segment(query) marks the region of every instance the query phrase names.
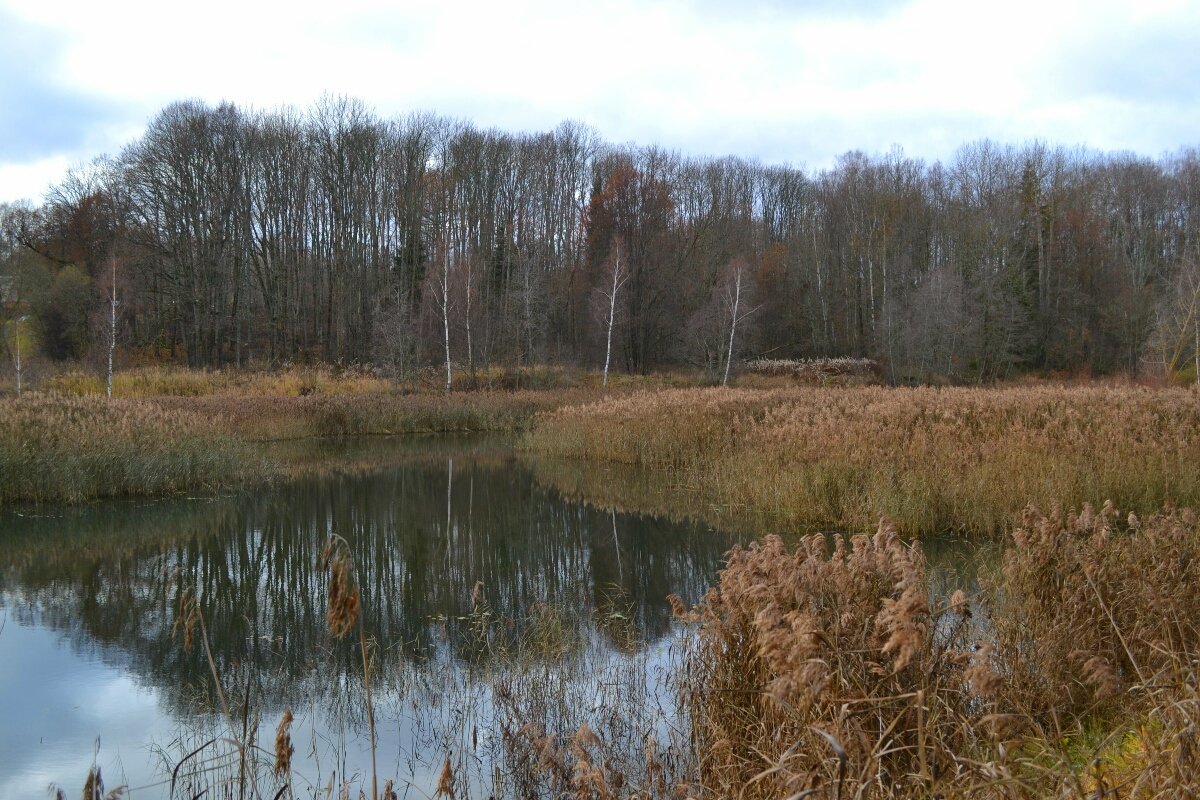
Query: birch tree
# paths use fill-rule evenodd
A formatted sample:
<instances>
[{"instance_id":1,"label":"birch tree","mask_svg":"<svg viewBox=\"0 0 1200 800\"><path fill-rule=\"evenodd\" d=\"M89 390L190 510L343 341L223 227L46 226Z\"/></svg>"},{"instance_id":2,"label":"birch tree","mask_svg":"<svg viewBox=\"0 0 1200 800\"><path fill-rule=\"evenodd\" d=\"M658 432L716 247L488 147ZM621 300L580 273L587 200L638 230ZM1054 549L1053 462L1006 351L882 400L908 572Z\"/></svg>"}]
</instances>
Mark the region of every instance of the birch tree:
<instances>
[{"instance_id":1,"label":"birch tree","mask_svg":"<svg viewBox=\"0 0 1200 800\"><path fill-rule=\"evenodd\" d=\"M448 244L444 244L437 256L438 264L435 268L427 270L426 297L436 312L444 350L445 386L447 392L451 390L453 375L451 356L451 316L454 305L454 297L452 289L453 276Z\"/></svg>"},{"instance_id":2,"label":"birch tree","mask_svg":"<svg viewBox=\"0 0 1200 800\"><path fill-rule=\"evenodd\" d=\"M114 254L111 259L110 313L108 338L106 396L111 399L113 391L113 363L117 332L117 311L119 303L117 293L117 260Z\"/></svg>"},{"instance_id":3,"label":"birch tree","mask_svg":"<svg viewBox=\"0 0 1200 800\"><path fill-rule=\"evenodd\" d=\"M747 265L744 258L738 257L730 264L724 289L725 304L728 312L729 335L722 382L722 386L727 386L734 355L735 336L739 325L756 311L758 307L748 308L743 295L743 279Z\"/></svg>"},{"instance_id":4,"label":"birch tree","mask_svg":"<svg viewBox=\"0 0 1200 800\"><path fill-rule=\"evenodd\" d=\"M8 321L5 326L5 340L14 363L16 388L16 392L18 396L22 393L24 363L32 352L34 345L33 331L28 314Z\"/></svg>"},{"instance_id":5,"label":"birch tree","mask_svg":"<svg viewBox=\"0 0 1200 800\"><path fill-rule=\"evenodd\" d=\"M602 303L606 333L605 354L603 371L602 386L607 387L608 378L611 360L613 333L617 317L619 304L618 299L621 291L628 279L628 270L623 246L618 241L614 241L613 247L602 274L602 283L595 290Z\"/></svg>"}]
</instances>

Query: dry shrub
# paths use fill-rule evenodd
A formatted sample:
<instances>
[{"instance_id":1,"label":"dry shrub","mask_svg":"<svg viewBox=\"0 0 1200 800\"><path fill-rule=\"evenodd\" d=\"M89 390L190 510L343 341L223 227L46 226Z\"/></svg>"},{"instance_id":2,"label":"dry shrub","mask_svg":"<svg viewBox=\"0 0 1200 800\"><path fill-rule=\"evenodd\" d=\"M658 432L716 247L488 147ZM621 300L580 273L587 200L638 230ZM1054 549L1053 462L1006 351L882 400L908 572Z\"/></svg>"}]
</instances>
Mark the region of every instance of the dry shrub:
<instances>
[{"instance_id":1,"label":"dry shrub","mask_svg":"<svg viewBox=\"0 0 1200 800\"><path fill-rule=\"evenodd\" d=\"M878 381L880 367L879 363L867 358L838 357L834 358L790 359L758 359L747 362L743 368L744 373L772 377L787 377L801 383L824 385L832 383L862 383Z\"/></svg>"},{"instance_id":2,"label":"dry shrub","mask_svg":"<svg viewBox=\"0 0 1200 800\"><path fill-rule=\"evenodd\" d=\"M775 536L746 549L734 548L718 584L688 617L700 623L689 700L701 781L708 789L744 787L744 796L775 797L839 785L878 786L890 792L923 786L950 767L953 751L964 748L964 730L958 721L964 706L961 651L969 625L965 601L952 610L930 609L924 559L919 547L904 544L886 519L874 536L807 536L791 551Z\"/></svg>"},{"instance_id":3,"label":"dry shrub","mask_svg":"<svg viewBox=\"0 0 1200 800\"><path fill-rule=\"evenodd\" d=\"M1200 541L1194 512L1170 507L1142 522L1134 514L1125 518L1108 502L1100 512L1086 505L1080 513L1066 516L1057 508L1048 517L1032 507L1025 510L1023 525L1015 531L1000 565L983 579L994 597L993 625L1011 703L1045 721L1051 713L1079 717L1125 707L1141 693L1131 690L1159 683L1159 678L1176 670L1180 654L1194 652L1200 644L1200 591Z\"/></svg>"},{"instance_id":4,"label":"dry shrub","mask_svg":"<svg viewBox=\"0 0 1200 800\"><path fill-rule=\"evenodd\" d=\"M1194 512L1169 507L1142 522L1109 504L1068 516L1027 509L1024 524L982 580L984 603L956 590L946 601L928 605L930 587L919 545L904 545L885 521L874 537L805 537L791 550L776 537L731 553L718 585L685 617L700 624L685 681L699 780L707 796L932 797L954 798L1101 797L1170 798L1200 796L1200 644L1198 580L1200 529Z\"/></svg>"}]
</instances>

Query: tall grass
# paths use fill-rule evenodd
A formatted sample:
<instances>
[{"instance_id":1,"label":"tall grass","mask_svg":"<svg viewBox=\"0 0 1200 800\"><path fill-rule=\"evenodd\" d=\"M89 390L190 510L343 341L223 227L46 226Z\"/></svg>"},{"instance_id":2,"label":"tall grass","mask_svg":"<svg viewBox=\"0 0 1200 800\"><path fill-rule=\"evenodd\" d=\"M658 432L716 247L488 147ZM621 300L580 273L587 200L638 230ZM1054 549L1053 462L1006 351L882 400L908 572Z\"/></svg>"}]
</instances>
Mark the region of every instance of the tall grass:
<instances>
[{"instance_id":1,"label":"tall grass","mask_svg":"<svg viewBox=\"0 0 1200 800\"><path fill-rule=\"evenodd\" d=\"M367 367L343 368L323 365L260 369L248 368L196 369L173 366L147 366L118 371L113 378L113 395L119 397L193 397L208 396L273 397L330 396L435 392L444 389L444 372L439 368L423 369L401 379L389 379L383 372ZM495 366L470 370L464 365L455 366L454 390L489 391L555 390L600 387L601 374L556 365L538 364L516 368ZM78 368L71 368L42 378L35 387L40 391L77 395L104 395L106 390L105 376ZM639 388L646 389L694 386L698 384L698 376L684 372L667 372L648 375L612 374L609 385L623 389Z\"/></svg>"},{"instance_id":2,"label":"tall grass","mask_svg":"<svg viewBox=\"0 0 1200 800\"><path fill-rule=\"evenodd\" d=\"M196 414L164 408L151 402L48 395L26 395L19 398L0 398L0 505L18 501L76 502L91 497L164 493L195 488L213 488L234 483L253 473L256 465L247 448Z\"/></svg>"},{"instance_id":3,"label":"tall grass","mask_svg":"<svg viewBox=\"0 0 1200 800\"><path fill-rule=\"evenodd\" d=\"M1169 509L1145 521L1120 522L1110 503L1103 512L1044 516L1031 508L977 597L932 595L919 544L903 545L886 520L873 537L807 537L793 551L774 538L732 554L718 584L696 609L678 611L699 626L687 668L685 705L690 711L698 777L706 796L775 797L1109 798L1195 797L1200 790L1198 663L1200 600L1195 591L1200 530L1194 512Z\"/></svg>"},{"instance_id":4,"label":"tall grass","mask_svg":"<svg viewBox=\"0 0 1200 800\"><path fill-rule=\"evenodd\" d=\"M595 394L586 390L529 390L512 392L489 391L444 393L386 394L292 397L253 396L162 397L154 401L165 409L196 413L212 419L227 433L249 440L299 439L313 437L525 430L538 413L594 398Z\"/></svg>"},{"instance_id":5,"label":"tall grass","mask_svg":"<svg viewBox=\"0 0 1200 800\"><path fill-rule=\"evenodd\" d=\"M296 396L238 395L168 396L138 399L32 394L17 398L0 398L0 504L18 501L75 502L96 497L157 494L227 486L295 474L295 466L279 448L264 448L259 442L347 436L525 430L536 414L596 396L587 390L402 394L380 393Z\"/></svg>"},{"instance_id":6,"label":"tall grass","mask_svg":"<svg viewBox=\"0 0 1200 800\"><path fill-rule=\"evenodd\" d=\"M630 395L562 409L539 418L526 443L533 452L570 458L637 464L664 471L701 501L696 511L762 516L772 524L797 529L828 527L863 530L885 513L906 533L960 531L997 534L1012 525L1025 505L1077 507L1090 498L1103 497L1143 515L1170 499L1183 504L1200 504L1200 395L1193 390L1125 387L1032 387L997 389L899 389L858 387L773 390L699 389Z\"/></svg>"},{"instance_id":7,"label":"tall grass","mask_svg":"<svg viewBox=\"0 0 1200 800\"><path fill-rule=\"evenodd\" d=\"M369 371L356 369L339 369L317 366L313 367L292 367L275 370L206 369L190 369L179 367L144 367L116 372L113 379L113 394L118 397L201 396L215 395L260 396L352 395L389 392L393 385L384 378ZM104 376L77 369L46 377L38 388L48 392L78 395L104 395L106 390Z\"/></svg>"}]
</instances>

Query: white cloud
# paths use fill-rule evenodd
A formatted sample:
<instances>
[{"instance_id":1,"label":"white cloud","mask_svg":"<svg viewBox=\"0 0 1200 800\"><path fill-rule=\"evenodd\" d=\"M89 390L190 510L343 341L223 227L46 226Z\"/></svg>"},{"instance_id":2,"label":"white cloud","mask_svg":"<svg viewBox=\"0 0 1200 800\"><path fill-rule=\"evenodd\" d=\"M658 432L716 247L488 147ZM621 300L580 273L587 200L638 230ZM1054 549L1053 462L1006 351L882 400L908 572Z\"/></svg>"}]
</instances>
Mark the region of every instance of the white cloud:
<instances>
[{"instance_id":1,"label":"white cloud","mask_svg":"<svg viewBox=\"0 0 1200 800\"><path fill-rule=\"evenodd\" d=\"M1155 152L1179 146L1195 127L1195 104L1171 103L1171 90L1151 105L1141 101L1147 86L1178 86L1180 91L1195 75L1150 75L1124 82L1103 77L1136 74L1143 58L1169 64L1188 50L1189 36L1163 37L1162 32L1200 30L1200 3L1020 0L1003 5L924 0L807 6L762 0L737 13L705 0L626 0L581 4L528 0L499 3L296 2L284 4L224 0L190 5L156 2L75 3L62 0L7 0L8 12L53 32L63 51L50 68L57 83L123 108L133 131L165 103L190 96L260 106L288 103L305 106L327 91L357 95L384 115L424 109L511 129L545 129L568 117L592 124L608 139L822 165L848 149L886 150L893 142L922 157L946 157L959 143L986 136L1019 141L1033 137Z\"/></svg>"},{"instance_id":2,"label":"white cloud","mask_svg":"<svg viewBox=\"0 0 1200 800\"><path fill-rule=\"evenodd\" d=\"M60 179L70 167L70 161L61 155L28 163L0 163L0 202L26 200L40 202L45 191L51 183Z\"/></svg>"}]
</instances>

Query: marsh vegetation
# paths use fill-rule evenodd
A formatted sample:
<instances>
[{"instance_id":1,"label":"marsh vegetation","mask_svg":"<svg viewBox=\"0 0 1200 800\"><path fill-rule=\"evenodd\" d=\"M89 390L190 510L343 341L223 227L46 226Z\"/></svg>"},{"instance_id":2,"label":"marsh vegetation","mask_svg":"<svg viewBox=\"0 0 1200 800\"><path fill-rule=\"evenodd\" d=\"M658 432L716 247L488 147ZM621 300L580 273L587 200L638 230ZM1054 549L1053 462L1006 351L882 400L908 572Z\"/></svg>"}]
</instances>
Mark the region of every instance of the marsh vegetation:
<instances>
[{"instance_id":1,"label":"marsh vegetation","mask_svg":"<svg viewBox=\"0 0 1200 800\"><path fill-rule=\"evenodd\" d=\"M216 377L217 390L112 398L35 393L5 400L0 432L23 486L65 487L57 494L11 488L0 537L5 653L41 653L105 675L131 676L153 694L153 709L132 702L155 747L146 767L131 767L128 743L88 758L92 733L119 723L94 715L60 740L77 766L53 780L129 783L142 794L191 797L203 791L248 797L423 794L450 797L1180 797L1196 792L1196 586L1200 528L1190 507L1200 499L1200 403L1194 390L1111 386L903 389L859 385L858 364L840 370L763 367L745 389L578 385L538 391L400 393L369 383L304 392L281 380L273 391ZM57 506L86 497L144 493L175 498ZM475 431L466 441L368 435L436 431ZM177 494L239 485L244 492Z\"/></svg>"},{"instance_id":2,"label":"marsh vegetation","mask_svg":"<svg viewBox=\"0 0 1200 800\"><path fill-rule=\"evenodd\" d=\"M760 390L692 389L637 394L566 407L539 418L526 442L531 451L590 463L633 464L660 471L690 497L682 506L717 521L760 516L766 527L796 531L818 529L869 530L886 514L906 536L951 531L986 537L1012 528L1024 506L1077 508L1100 497L1141 514L1154 513L1167 499L1182 504L1200 504L1200 395L1194 390L1108 386L1027 386L1005 388L925 388L843 387ZM665 495L649 501L661 511L680 511L681 500Z\"/></svg>"}]
</instances>

